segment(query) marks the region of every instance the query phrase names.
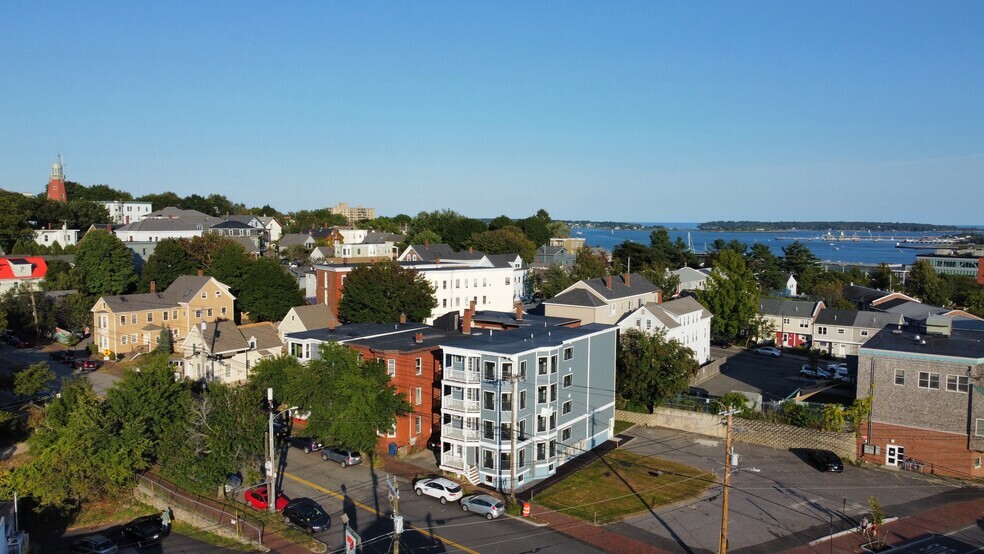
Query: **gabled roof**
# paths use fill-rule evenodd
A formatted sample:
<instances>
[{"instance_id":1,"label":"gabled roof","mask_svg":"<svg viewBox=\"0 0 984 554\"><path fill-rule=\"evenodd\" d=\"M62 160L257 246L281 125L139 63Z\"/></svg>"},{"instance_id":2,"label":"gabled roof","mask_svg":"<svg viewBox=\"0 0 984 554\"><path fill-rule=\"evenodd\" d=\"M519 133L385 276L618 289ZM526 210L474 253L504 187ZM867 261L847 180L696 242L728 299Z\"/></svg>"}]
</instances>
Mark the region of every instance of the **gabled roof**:
<instances>
[{"instance_id":1,"label":"gabled roof","mask_svg":"<svg viewBox=\"0 0 984 554\"><path fill-rule=\"evenodd\" d=\"M166 219L171 218L175 219L179 218L202 219L208 219L215 220L215 222L221 221L221 219L196 210L186 209L182 209L174 207L166 207L162 209L146 215L145 218L161 218Z\"/></svg>"},{"instance_id":2,"label":"gabled roof","mask_svg":"<svg viewBox=\"0 0 984 554\"><path fill-rule=\"evenodd\" d=\"M408 246L408 250L412 249L417 256L422 261L433 261L436 259L460 259L459 253L455 252L447 243L436 243L434 244L416 244Z\"/></svg>"},{"instance_id":3,"label":"gabled roof","mask_svg":"<svg viewBox=\"0 0 984 554\"><path fill-rule=\"evenodd\" d=\"M673 329L680 326L673 318L656 303L647 303L647 304L625 314L618 320L618 325L624 321L635 317L642 312L646 312L659 321L666 329Z\"/></svg>"},{"instance_id":4,"label":"gabled roof","mask_svg":"<svg viewBox=\"0 0 984 554\"><path fill-rule=\"evenodd\" d=\"M404 235L399 234L374 231L369 231L361 244L372 244L395 243L402 242L404 239Z\"/></svg>"},{"instance_id":5,"label":"gabled roof","mask_svg":"<svg viewBox=\"0 0 984 554\"><path fill-rule=\"evenodd\" d=\"M819 311L815 320L815 324L828 325L853 326L856 316L858 312L854 310L845 310L825 308Z\"/></svg>"},{"instance_id":6,"label":"gabled roof","mask_svg":"<svg viewBox=\"0 0 984 554\"><path fill-rule=\"evenodd\" d=\"M665 302L663 304L647 303L646 306L653 305L658 306L663 310L677 316L679 316L696 312L701 312L700 318L710 317L711 315L709 311L693 297L686 296Z\"/></svg>"},{"instance_id":7,"label":"gabled roof","mask_svg":"<svg viewBox=\"0 0 984 554\"><path fill-rule=\"evenodd\" d=\"M220 320L206 324L204 331L199 330L208 351L214 354L233 353L251 350L250 339L255 339L255 349L266 349L282 347L276 327L270 322L265 322L236 326L234 322L229 320Z\"/></svg>"},{"instance_id":8,"label":"gabled roof","mask_svg":"<svg viewBox=\"0 0 984 554\"><path fill-rule=\"evenodd\" d=\"M580 281L603 298L607 300L612 300L645 294L658 292L659 288L639 274L630 274L627 286L625 275L611 276L611 290L607 286L607 278L600 278ZM571 286L574 288L577 284Z\"/></svg>"},{"instance_id":9,"label":"gabled roof","mask_svg":"<svg viewBox=\"0 0 984 554\"><path fill-rule=\"evenodd\" d=\"M45 277L47 269L47 264L42 256L37 256L21 257L14 257L0 258L0 279L39 279Z\"/></svg>"},{"instance_id":10,"label":"gabled roof","mask_svg":"<svg viewBox=\"0 0 984 554\"><path fill-rule=\"evenodd\" d=\"M539 247L536 251L536 255L545 255L552 256L562 254L567 252L563 246L557 246L546 244Z\"/></svg>"},{"instance_id":11,"label":"gabled roof","mask_svg":"<svg viewBox=\"0 0 984 554\"><path fill-rule=\"evenodd\" d=\"M868 304L892 293L858 285L850 285L843 288L843 295L845 299L854 303Z\"/></svg>"},{"instance_id":12,"label":"gabled roof","mask_svg":"<svg viewBox=\"0 0 984 554\"><path fill-rule=\"evenodd\" d=\"M280 247L287 247L295 245L303 245L313 238L309 233L289 233L281 236L278 242Z\"/></svg>"},{"instance_id":13,"label":"gabled roof","mask_svg":"<svg viewBox=\"0 0 984 554\"><path fill-rule=\"evenodd\" d=\"M203 231L212 227L213 224L218 221L213 218L209 219L205 218L189 218L175 218L171 219L165 218L161 219L157 218L146 218L139 221L135 221L114 229L117 232L126 232L130 231L137 232L197 231Z\"/></svg>"},{"instance_id":14,"label":"gabled roof","mask_svg":"<svg viewBox=\"0 0 984 554\"><path fill-rule=\"evenodd\" d=\"M333 322L338 326L338 321L328 306L324 304L312 304L314 305L294 306L288 313L285 319L293 313L301 323L305 329L310 330L330 328Z\"/></svg>"},{"instance_id":15,"label":"gabled roof","mask_svg":"<svg viewBox=\"0 0 984 554\"><path fill-rule=\"evenodd\" d=\"M248 224L252 221L256 221L263 224L261 217L250 214L237 214L233 215L228 215L223 218L227 221L234 221L243 223Z\"/></svg>"},{"instance_id":16,"label":"gabled roof","mask_svg":"<svg viewBox=\"0 0 984 554\"><path fill-rule=\"evenodd\" d=\"M181 275L163 292L107 296L101 298L113 312L125 312L176 307L179 304L188 302L195 297L204 286L214 278L207 276L199 276ZM216 280L216 282L230 298L234 298L229 291L228 287Z\"/></svg>"},{"instance_id":17,"label":"gabled roof","mask_svg":"<svg viewBox=\"0 0 984 554\"><path fill-rule=\"evenodd\" d=\"M259 253L259 249L254 241L250 237L244 236L229 236L224 238L226 238L241 245L248 253Z\"/></svg>"},{"instance_id":18,"label":"gabled roof","mask_svg":"<svg viewBox=\"0 0 984 554\"><path fill-rule=\"evenodd\" d=\"M334 252L334 248L327 246L320 246L313 249L309 257L313 259L318 258L329 258L333 256Z\"/></svg>"},{"instance_id":19,"label":"gabled roof","mask_svg":"<svg viewBox=\"0 0 984 554\"><path fill-rule=\"evenodd\" d=\"M795 300L785 300L768 298L760 300L760 304L759 313L765 315L788 317L812 318L818 307L823 307L822 302L803 301Z\"/></svg>"},{"instance_id":20,"label":"gabled roof","mask_svg":"<svg viewBox=\"0 0 984 554\"><path fill-rule=\"evenodd\" d=\"M671 274L678 276L681 282L704 281L708 279L708 275L693 268L687 267L683 267L679 269L671 271Z\"/></svg>"},{"instance_id":21,"label":"gabled roof","mask_svg":"<svg viewBox=\"0 0 984 554\"><path fill-rule=\"evenodd\" d=\"M525 269L526 265L518 254L495 254L491 255L487 255L487 257L494 267L503 268L513 267L517 260L519 261L519 269Z\"/></svg>"},{"instance_id":22,"label":"gabled roof","mask_svg":"<svg viewBox=\"0 0 984 554\"><path fill-rule=\"evenodd\" d=\"M252 230L256 228L242 221L234 220L226 220L215 224L211 226L211 228L220 229L248 229Z\"/></svg>"},{"instance_id":23,"label":"gabled roof","mask_svg":"<svg viewBox=\"0 0 984 554\"><path fill-rule=\"evenodd\" d=\"M279 225L280 223L275 216L256 216L258 220L266 226L270 225L271 223L275 222Z\"/></svg>"},{"instance_id":24,"label":"gabled roof","mask_svg":"<svg viewBox=\"0 0 984 554\"><path fill-rule=\"evenodd\" d=\"M949 313L950 309L924 304L916 301L912 301L901 299L894 299L878 305L877 310L892 314L899 314L908 320L912 320L919 321L924 320L931 315L941 315Z\"/></svg>"},{"instance_id":25,"label":"gabled roof","mask_svg":"<svg viewBox=\"0 0 984 554\"><path fill-rule=\"evenodd\" d=\"M559 294L551 299L543 301L544 304L581 306L588 307L600 307L607 304L596 295L583 288L577 288Z\"/></svg>"}]
</instances>

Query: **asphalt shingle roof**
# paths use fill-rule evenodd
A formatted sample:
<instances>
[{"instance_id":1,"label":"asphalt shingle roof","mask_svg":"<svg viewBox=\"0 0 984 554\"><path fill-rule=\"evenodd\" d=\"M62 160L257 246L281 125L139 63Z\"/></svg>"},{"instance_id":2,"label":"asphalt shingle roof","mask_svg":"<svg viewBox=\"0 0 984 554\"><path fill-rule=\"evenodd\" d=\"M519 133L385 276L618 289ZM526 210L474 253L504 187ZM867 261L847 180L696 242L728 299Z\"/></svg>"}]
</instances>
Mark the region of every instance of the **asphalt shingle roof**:
<instances>
[{"instance_id":1,"label":"asphalt shingle roof","mask_svg":"<svg viewBox=\"0 0 984 554\"><path fill-rule=\"evenodd\" d=\"M759 313L768 315L788 317L811 317L818 303L809 301L785 300L768 298L760 300L760 306Z\"/></svg>"},{"instance_id":2,"label":"asphalt shingle roof","mask_svg":"<svg viewBox=\"0 0 984 554\"><path fill-rule=\"evenodd\" d=\"M197 294L212 278L207 276L197 276L181 275L163 292L108 296L101 297L113 312L125 312L175 307L180 303L186 303Z\"/></svg>"},{"instance_id":3,"label":"asphalt shingle roof","mask_svg":"<svg viewBox=\"0 0 984 554\"><path fill-rule=\"evenodd\" d=\"M591 307L598 307L606 305L606 303L586 289L579 288L560 294L549 300L544 301L544 304L569 305Z\"/></svg>"},{"instance_id":4,"label":"asphalt shingle roof","mask_svg":"<svg viewBox=\"0 0 984 554\"><path fill-rule=\"evenodd\" d=\"M592 279L581 281L607 300L619 299L642 294L653 293L659 290L659 288L639 274L630 274L629 285L626 285L625 276L623 275L612 276L612 286L610 290L607 286L607 282L606 278Z\"/></svg>"}]
</instances>

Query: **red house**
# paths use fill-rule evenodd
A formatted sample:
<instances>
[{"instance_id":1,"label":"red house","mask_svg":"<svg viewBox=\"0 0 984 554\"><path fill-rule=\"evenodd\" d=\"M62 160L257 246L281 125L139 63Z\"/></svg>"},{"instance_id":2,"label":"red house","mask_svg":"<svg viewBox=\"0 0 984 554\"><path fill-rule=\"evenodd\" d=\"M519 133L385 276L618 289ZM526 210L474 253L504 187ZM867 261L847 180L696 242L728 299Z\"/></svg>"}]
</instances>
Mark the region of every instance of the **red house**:
<instances>
[{"instance_id":1,"label":"red house","mask_svg":"<svg viewBox=\"0 0 984 554\"><path fill-rule=\"evenodd\" d=\"M12 257L0 258L0 294L22 283L30 284L33 288L37 288L38 284L46 275L47 265L44 259L38 255L29 257Z\"/></svg>"}]
</instances>

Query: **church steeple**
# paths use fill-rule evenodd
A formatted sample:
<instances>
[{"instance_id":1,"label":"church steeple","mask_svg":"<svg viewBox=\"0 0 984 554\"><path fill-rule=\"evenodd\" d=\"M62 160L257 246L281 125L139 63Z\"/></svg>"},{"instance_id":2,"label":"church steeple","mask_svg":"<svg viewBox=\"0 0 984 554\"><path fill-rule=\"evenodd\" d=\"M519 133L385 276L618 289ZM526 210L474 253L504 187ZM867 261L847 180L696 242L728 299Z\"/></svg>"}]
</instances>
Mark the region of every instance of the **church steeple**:
<instances>
[{"instance_id":1,"label":"church steeple","mask_svg":"<svg viewBox=\"0 0 984 554\"><path fill-rule=\"evenodd\" d=\"M63 172L63 166L61 162L61 157L59 154L59 161L52 164L52 168L49 182L47 186L47 199L62 202L67 202L67 197Z\"/></svg>"}]
</instances>

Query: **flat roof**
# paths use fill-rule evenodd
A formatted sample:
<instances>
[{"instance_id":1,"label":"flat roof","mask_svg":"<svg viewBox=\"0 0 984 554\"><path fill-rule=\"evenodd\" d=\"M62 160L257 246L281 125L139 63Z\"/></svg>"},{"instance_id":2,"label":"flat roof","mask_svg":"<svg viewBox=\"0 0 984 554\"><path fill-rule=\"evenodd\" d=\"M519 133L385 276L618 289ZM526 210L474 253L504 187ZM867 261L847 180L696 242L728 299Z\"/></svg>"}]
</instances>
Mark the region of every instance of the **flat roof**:
<instances>
[{"instance_id":1,"label":"flat roof","mask_svg":"<svg viewBox=\"0 0 984 554\"><path fill-rule=\"evenodd\" d=\"M555 348L570 340L601 332L618 330L616 326L594 323L575 328L565 327L554 327L522 329L503 331L484 330L447 346L457 348L511 355L542 348Z\"/></svg>"},{"instance_id":2,"label":"flat roof","mask_svg":"<svg viewBox=\"0 0 984 554\"><path fill-rule=\"evenodd\" d=\"M950 335L928 334L920 327L906 326L899 329L895 326L889 326L879 332L863 345L860 350L863 354L875 350L911 354L954 357L978 360L984 359L984 331L973 329L952 328Z\"/></svg>"}]
</instances>

